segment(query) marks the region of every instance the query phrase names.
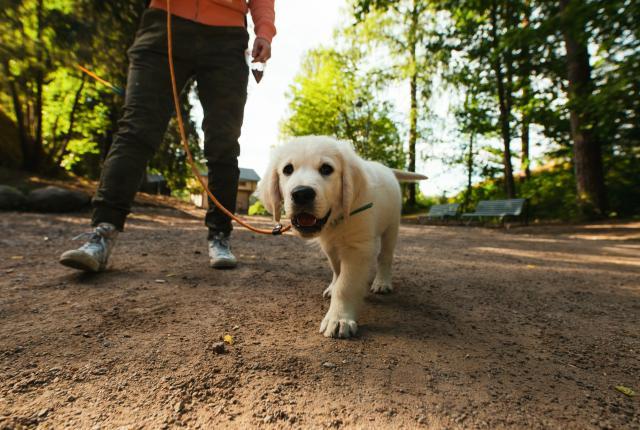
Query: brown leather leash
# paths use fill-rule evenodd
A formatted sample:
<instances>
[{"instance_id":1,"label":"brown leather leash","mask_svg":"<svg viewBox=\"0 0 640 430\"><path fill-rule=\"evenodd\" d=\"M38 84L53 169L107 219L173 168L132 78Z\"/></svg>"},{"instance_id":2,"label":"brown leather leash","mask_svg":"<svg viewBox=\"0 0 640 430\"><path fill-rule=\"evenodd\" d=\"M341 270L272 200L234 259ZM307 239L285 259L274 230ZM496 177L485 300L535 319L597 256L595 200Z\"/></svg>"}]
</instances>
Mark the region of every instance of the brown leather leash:
<instances>
[{"instance_id":1,"label":"brown leather leash","mask_svg":"<svg viewBox=\"0 0 640 430\"><path fill-rule=\"evenodd\" d=\"M236 216L222 205L210 190L207 184L199 173L188 145L186 134L182 118L175 75L173 59L173 51L171 19L171 0L166 0L167 10L167 26L168 48L168 57L174 104L182 143L187 156L188 162L194 175L211 200L216 206L220 210L230 218L246 228L256 233L272 235L279 235L291 229L291 224L285 227L278 223L272 230L254 227L242 219Z\"/></svg>"}]
</instances>

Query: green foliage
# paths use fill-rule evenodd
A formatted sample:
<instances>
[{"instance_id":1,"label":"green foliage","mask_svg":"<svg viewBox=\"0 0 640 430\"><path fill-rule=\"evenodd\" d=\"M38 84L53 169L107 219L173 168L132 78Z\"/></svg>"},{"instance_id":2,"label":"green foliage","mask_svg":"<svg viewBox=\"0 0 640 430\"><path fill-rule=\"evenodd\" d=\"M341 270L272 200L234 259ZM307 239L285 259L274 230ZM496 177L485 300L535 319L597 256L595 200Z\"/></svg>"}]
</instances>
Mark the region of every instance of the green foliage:
<instances>
[{"instance_id":1,"label":"green foliage","mask_svg":"<svg viewBox=\"0 0 640 430\"><path fill-rule=\"evenodd\" d=\"M17 126L18 135L13 138L20 151L18 159L25 159L22 167L43 172L51 172L61 168L78 175L96 179L99 175L101 159L107 152L116 129L123 99L110 88L88 77L76 68L79 63L117 86L124 87L128 61L125 53L133 40L144 3L137 0L116 0L107 2L83 0L0 0L0 65L7 78L0 84L0 107ZM150 169L164 175L171 189L176 190L185 187L185 179L190 173L187 166L175 123L171 122L165 139L150 164ZM194 125L187 120L190 147L197 160L202 156ZM190 106L185 97L182 109L188 113ZM38 120L38 111L42 111L42 121Z\"/></svg>"},{"instance_id":2,"label":"green foliage","mask_svg":"<svg viewBox=\"0 0 640 430\"><path fill-rule=\"evenodd\" d=\"M308 53L302 66L301 72L297 75L288 95L290 115L281 125L282 135L287 136L316 135L331 135L351 142L359 154L368 159L380 161L391 167L404 168L404 157L399 132L396 125L390 118L391 104L378 101L367 76L359 75L353 56L330 49L317 49Z\"/></svg>"},{"instance_id":3,"label":"green foliage","mask_svg":"<svg viewBox=\"0 0 640 430\"><path fill-rule=\"evenodd\" d=\"M82 64L106 79L122 86L126 78L126 50L132 41L144 4L136 0L117 0L106 2L83 0L1 0L0 5L0 67L5 77L0 83L0 106L16 124L24 168L42 172L51 172L60 167L94 177L98 175L96 147L104 154L109 145L123 99L106 87L84 77L76 68L76 64Z\"/></svg>"},{"instance_id":4,"label":"green foliage","mask_svg":"<svg viewBox=\"0 0 640 430\"><path fill-rule=\"evenodd\" d=\"M104 88L98 87L86 77L71 69L63 67L49 73L49 83L45 86L43 96L43 148L47 154L48 162L80 176L95 178L99 177L100 144L105 142L103 138L114 125L111 117L114 107L111 103L112 94L104 92Z\"/></svg>"},{"instance_id":5,"label":"green foliage","mask_svg":"<svg viewBox=\"0 0 640 430\"><path fill-rule=\"evenodd\" d=\"M609 202L611 209L610 216L629 217L640 214L640 157L636 155L635 157L628 157L617 155L608 155L605 157L606 173L606 179Z\"/></svg>"},{"instance_id":6,"label":"green foliage","mask_svg":"<svg viewBox=\"0 0 640 430\"><path fill-rule=\"evenodd\" d=\"M528 200L529 215L532 220L540 219L569 221L579 219L580 215L575 204L576 198L575 179L571 163L565 162L533 171L530 180L517 182L519 196ZM621 168L627 174L620 174L619 170L610 171L607 176L610 200L617 209L616 213L609 215L617 217L631 217L640 213L640 176L631 174L631 170L638 167L630 164ZM471 204L467 211L471 211L480 200L490 200L506 198L499 178L487 180L475 185L472 189L470 200ZM464 203L464 191L451 198L452 202Z\"/></svg>"},{"instance_id":7,"label":"green foliage","mask_svg":"<svg viewBox=\"0 0 640 430\"><path fill-rule=\"evenodd\" d=\"M61 161L61 166L67 170L71 171L76 170L76 173L80 173L77 170L81 161L85 159L89 155L99 155L99 150L95 141L88 139L73 139L69 141L68 148L68 152Z\"/></svg>"},{"instance_id":8,"label":"green foliage","mask_svg":"<svg viewBox=\"0 0 640 430\"><path fill-rule=\"evenodd\" d=\"M529 182L522 180L515 185L518 192L530 199L541 217L577 217L579 213L576 188L599 176L593 164L585 171L580 170L580 183L574 176L573 159L577 150L570 133L569 113L573 112L580 128L595 136L592 140L602 152L609 204L612 214L629 216L638 213L637 180L640 162L640 29L640 3L630 0L572 0L549 2L533 0L448 0L429 4L441 14L441 24L425 31L440 34L429 54L438 54L438 69L448 84L465 95L464 100L454 111L462 137L459 154L450 161L465 164L475 178L485 179L473 191L473 199L505 197L496 187L506 183L498 167L510 161L515 139L522 139L520 168L524 171L531 163L525 139L533 129L537 131L531 140L545 149L541 159L562 167L538 172ZM568 70L577 67L567 57L567 33L579 44L589 47L587 68L581 71L587 74L588 88L582 88L579 96L569 88ZM398 13L406 2L399 0L359 0L354 3L354 16L361 21L380 11L407 19L408 15ZM469 156L468 136L479 137L485 143ZM499 148L497 136L505 141ZM500 81L505 88L500 92Z\"/></svg>"},{"instance_id":9,"label":"green foliage","mask_svg":"<svg viewBox=\"0 0 640 430\"><path fill-rule=\"evenodd\" d=\"M551 219L567 221L576 217L574 180L572 171L569 164L565 164L533 172L529 181L517 183L519 196L527 199L530 219ZM471 212L480 200L491 200L507 198L501 183L501 179L490 179L475 185L471 190L469 207L464 210ZM452 202L464 203L465 193L461 192L452 198Z\"/></svg>"},{"instance_id":10,"label":"green foliage","mask_svg":"<svg viewBox=\"0 0 640 430\"><path fill-rule=\"evenodd\" d=\"M266 216L270 214L268 212L260 200L256 200L249 208L248 211L248 215L253 216Z\"/></svg>"}]
</instances>

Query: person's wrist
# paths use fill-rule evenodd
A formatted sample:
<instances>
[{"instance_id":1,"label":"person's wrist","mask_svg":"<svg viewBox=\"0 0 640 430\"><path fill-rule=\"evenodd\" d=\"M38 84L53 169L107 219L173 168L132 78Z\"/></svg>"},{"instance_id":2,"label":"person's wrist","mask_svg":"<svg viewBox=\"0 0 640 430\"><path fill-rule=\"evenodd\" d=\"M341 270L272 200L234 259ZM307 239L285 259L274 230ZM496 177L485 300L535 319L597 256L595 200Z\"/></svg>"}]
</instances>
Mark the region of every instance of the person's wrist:
<instances>
[{"instance_id":1,"label":"person's wrist","mask_svg":"<svg viewBox=\"0 0 640 430\"><path fill-rule=\"evenodd\" d=\"M271 45L271 41L267 38L262 36L258 36L257 35L256 40L260 40L266 42L270 47Z\"/></svg>"}]
</instances>

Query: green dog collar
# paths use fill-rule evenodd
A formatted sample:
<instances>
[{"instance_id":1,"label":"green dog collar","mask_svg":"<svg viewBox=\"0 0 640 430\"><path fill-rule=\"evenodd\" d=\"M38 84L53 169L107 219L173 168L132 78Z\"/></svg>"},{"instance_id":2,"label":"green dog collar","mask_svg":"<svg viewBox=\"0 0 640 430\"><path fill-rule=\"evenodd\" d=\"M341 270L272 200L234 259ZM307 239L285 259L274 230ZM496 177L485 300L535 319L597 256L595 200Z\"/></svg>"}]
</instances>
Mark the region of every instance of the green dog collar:
<instances>
[{"instance_id":1,"label":"green dog collar","mask_svg":"<svg viewBox=\"0 0 640 430\"><path fill-rule=\"evenodd\" d=\"M369 209L373 207L373 202L370 202L350 212L349 216L352 216L359 213ZM330 223L333 227L337 225L344 220L344 215L341 215Z\"/></svg>"}]
</instances>

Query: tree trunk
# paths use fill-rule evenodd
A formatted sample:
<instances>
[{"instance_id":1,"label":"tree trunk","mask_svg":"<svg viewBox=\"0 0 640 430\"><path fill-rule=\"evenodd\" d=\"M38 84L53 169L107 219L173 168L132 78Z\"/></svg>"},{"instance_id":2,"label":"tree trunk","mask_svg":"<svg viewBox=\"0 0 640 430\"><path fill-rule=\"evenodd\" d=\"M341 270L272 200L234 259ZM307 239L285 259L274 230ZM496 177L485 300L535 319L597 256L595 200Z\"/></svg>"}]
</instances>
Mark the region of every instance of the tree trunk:
<instances>
[{"instance_id":1,"label":"tree trunk","mask_svg":"<svg viewBox=\"0 0 640 430\"><path fill-rule=\"evenodd\" d=\"M408 170L415 173L416 167L416 153L417 131L417 77L415 73L411 76L411 83L410 87L411 93L410 127L409 134L409 163ZM416 206L416 183L413 182L408 184L408 188L409 194L407 202L409 206Z\"/></svg>"},{"instance_id":2,"label":"tree trunk","mask_svg":"<svg viewBox=\"0 0 640 430\"><path fill-rule=\"evenodd\" d=\"M416 56L417 40L416 36L418 21L418 13L416 1L413 1L411 28L409 36L411 72L410 83L410 100L411 102L409 124L409 163L408 170L415 173L416 165L416 160L417 124L418 111L417 100L417 60ZM411 207L416 207L416 183L408 183L408 198L407 205Z\"/></svg>"},{"instance_id":3,"label":"tree trunk","mask_svg":"<svg viewBox=\"0 0 640 430\"><path fill-rule=\"evenodd\" d=\"M79 104L81 94L86 81L85 75L83 73L81 83L79 87L76 92L73 103L69 118L69 126L63 140L62 144L55 157L54 162L56 166L60 165L63 158L67 151L67 147L71 139L73 133L73 129L75 124L75 117Z\"/></svg>"},{"instance_id":4,"label":"tree trunk","mask_svg":"<svg viewBox=\"0 0 640 430\"><path fill-rule=\"evenodd\" d=\"M43 18L43 0L38 0L37 7L37 29L36 40L37 44L36 51L36 57L38 68L36 75L36 96L33 117L34 125L34 138L29 156L25 156L23 166L27 171L37 171L41 168L44 153L43 148L43 89L44 81L42 45L43 46L42 36Z\"/></svg>"},{"instance_id":5,"label":"tree trunk","mask_svg":"<svg viewBox=\"0 0 640 430\"><path fill-rule=\"evenodd\" d=\"M521 167L525 182L529 180L531 176L530 165L530 132L531 112L530 103L532 98L531 77L532 72L531 67L530 51L528 42L524 41L521 46L520 67L522 75L522 89L523 93L522 98L521 119ZM525 9L522 23L524 28L528 28L530 23L531 9L530 2L526 1L524 5Z\"/></svg>"},{"instance_id":6,"label":"tree trunk","mask_svg":"<svg viewBox=\"0 0 640 430\"><path fill-rule=\"evenodd\" d=\"M467 157L467 186L464 197L463 207L463 211L467 211L468 209L472 191L472 187L473 161L473 148L475 133L471 132L469 136L469 145Z\"/></svg>"},{"instance_id":7,"label":"tree trunk","mask_svg":"<svg viewBox=\"0 0 640 430\"><path fill-rule=\"evenodd\" d=\"M494 58L493 66L496 77L499 103L501 133L503 141L503 152L504 182L505 192L508 198L514 198L516 194L511 160L510 139L511 141L510 119L509 120L511 108L509 101L510 95L505 87L504 74L502 68L502 56L500 55L499 38L497 29L498 25L498 14L496 0L493 0L491 8L491 32L494 51Z\"/></svg>"},{"instance_id":8,"label":"tree trunk","mask_svg":"<svg viewBox=\"0 0 640 430\"><path fill-rule=\"evenodd\" d=\"M26 157L30 149L28 133L25 127L25 123L24 114L17 88L12 76L10 76L8 63L4 63L5 74L8 78L8 82L15 114L20 141L20 147L22 155L23 164Z\"/></svg>"},{"instance_id":9,"label":"tree trunk","mask_svg":"<svg viewBox=\"0 0 640 430\"><path fill-rule=\"evenodd\" d=\"M42 71L38 71L36 78L36 98L34 110L35 132L31 157L26 166L26 169L32 171L37 171L41 168L42 160L44 154L43 147L42 125L43 117L43 75Z\"/></svg>"},{"instance_id":10,"label":"tree trunk","mask_svg":"<svg viewBox=\"0 0 640 430\"><path fill-rule=\"evenodd\" d=\"M589 117L587 106L593 89L590 73L590 60L587 46L588 38L584 30L584 23L576 24L574 14L563 17L563 35L565 43L567 60L568 92L571 134L573 142L574 167L577 191L577 204L583 216L592 217L600 217L606 215L607 203L603 167L601 146L595 134L590 128L593 123ZM575 3L571 0L560 0L560 10L566 14L568 8Z\"/></svg>"},{"instance_id":11,"label":"tree trunk","mask_svg":"<svg viewBox=\"0 0 640 430\"><path fill-rule=\"evenodd\" d=\"M524 180L529 180L531 176L529 152L530 152L530 137L529 132L530 124L528 114L524 111L522 117L521 142L521 163L524 176Z\"/></svg>"}]
</instances>

